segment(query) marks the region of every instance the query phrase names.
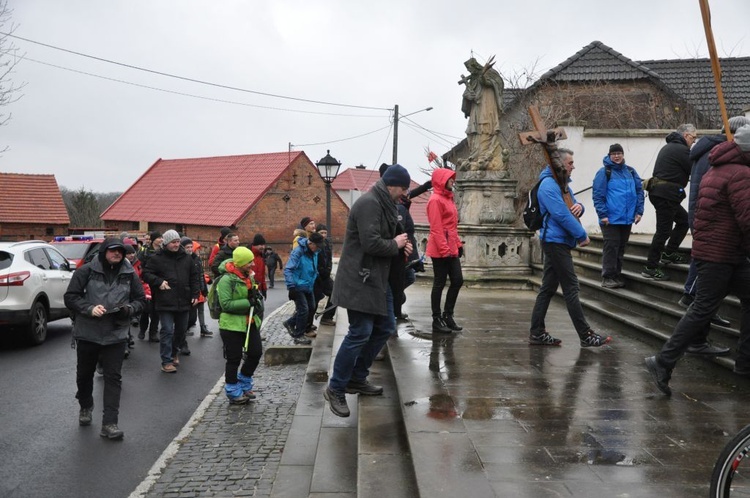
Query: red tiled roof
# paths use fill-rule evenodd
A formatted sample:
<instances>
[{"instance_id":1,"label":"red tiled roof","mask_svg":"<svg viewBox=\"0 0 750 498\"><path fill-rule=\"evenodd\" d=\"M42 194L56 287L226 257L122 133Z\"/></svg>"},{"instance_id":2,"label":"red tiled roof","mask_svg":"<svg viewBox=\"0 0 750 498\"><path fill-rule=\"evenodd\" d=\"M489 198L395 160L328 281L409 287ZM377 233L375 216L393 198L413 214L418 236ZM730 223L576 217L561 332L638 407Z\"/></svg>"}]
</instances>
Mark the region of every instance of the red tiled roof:
<instances>
[{"instance_id":1,"label":"red tiled roof","mask_svg":"<svg viewBox=\"0 0 750 498\"><path fill-rule=\"evenodd\" d=\"M332 188L337 191L350 190L358 190L364 193L369 190L380 177L379 170L368 169L348 168L337 176L332 184ZM426 209L426 205L431 193L429 191L411 200L412 204L410 208L410 213L415 223L420 224L428 224ZM412 179L410 188L413 189L420 185Z\"/></svg>"},{"instance_id":2,"label":"red tiled roof","mask_svg":"<svg viewBox=\"0 0 750 498\"><path fill-rule=\"evenodd\" d=\"M11 223L69 224L70 220L58 185L54 176L50 174L32 174L0 173L0 222Z\"/></svg>"},{"instance_id":3,"label":"red tiled roof","mask_svg":"<svg viewBox=\"0 0 750 498\"><path fill-rule=\"evenodd\" d=\"M158 160L100 216L104 220L147 221L212 226L228 226L238 223L248 210L254 206L287 168L293 162L302 154L309 163L309 159L302 151L185 159Z\"/></svg>"}]
</instances>

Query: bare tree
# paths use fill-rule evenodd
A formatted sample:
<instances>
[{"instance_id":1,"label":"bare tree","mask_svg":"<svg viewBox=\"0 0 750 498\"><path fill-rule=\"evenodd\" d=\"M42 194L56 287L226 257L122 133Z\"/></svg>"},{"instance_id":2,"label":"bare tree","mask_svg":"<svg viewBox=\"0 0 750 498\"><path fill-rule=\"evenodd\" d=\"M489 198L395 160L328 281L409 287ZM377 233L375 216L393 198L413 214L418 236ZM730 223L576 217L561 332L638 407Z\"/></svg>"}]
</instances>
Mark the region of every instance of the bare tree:
<instances>
[{"instance_id":1,"label":"bare tree","mask_svg":"<svg viewBox=\"0 0 750 498\"><path fill-rule=\"evenodd\" d=\"M2 111L5 107L19 99L21 95L17 92L26 84L14 84L11 78L15 68L22 58L18 53L19 49L13 43L8 35L12 34L15 30L17 26L12 22L12 10L8 6L8 0L0 0L0 126L6 124L11 118L11 113ZM7 151L7 146L0 148L0 153Z\"/></svg>"},{"instance_id":2,"label":"bare tree","mask_svg":"<svg viewBox=\"0 0 750 498\"><path fill-rule=\"evenodd\" d=\"M91 228L104 226L100 218L100 214L116 200L122 194L117 192L97 193L87 190L83 187L77 190L71 190L65 187L60 187L61 195L66 206L72 227L86 227Z\"/></svg>"}]
</instances>

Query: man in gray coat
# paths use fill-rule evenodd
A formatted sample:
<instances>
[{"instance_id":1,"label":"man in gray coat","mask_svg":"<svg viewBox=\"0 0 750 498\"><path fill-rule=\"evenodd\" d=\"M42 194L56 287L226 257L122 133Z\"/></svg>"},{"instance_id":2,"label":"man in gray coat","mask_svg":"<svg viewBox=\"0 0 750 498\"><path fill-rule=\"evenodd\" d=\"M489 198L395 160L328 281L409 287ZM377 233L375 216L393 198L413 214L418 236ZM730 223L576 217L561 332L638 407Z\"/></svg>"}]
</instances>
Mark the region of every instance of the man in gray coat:
<instances>
[{"instance_id":1,"label":"man in gray coat","mask_svg":"<svg viewBox=\"0 0 750 498\"><path fill-rule=\"evenodd\" d=\"M393 296L388 284L391 259L403 248L407 257L413 249L406 233L398 227L397 200L407 193L410 183L409 171L396 164L389 167L378 182L355 202L349 214L344 242L331 297L333 304L346 309L349 321L349 330L337 353L330 382L324 393L324 397L330 404L331 411L337 416L348 417L350 413L344 394L380 395L383 391L382 387L371 384L367 379L372 361L396 328L393 306Z\"/></svg>"}]
</instances>

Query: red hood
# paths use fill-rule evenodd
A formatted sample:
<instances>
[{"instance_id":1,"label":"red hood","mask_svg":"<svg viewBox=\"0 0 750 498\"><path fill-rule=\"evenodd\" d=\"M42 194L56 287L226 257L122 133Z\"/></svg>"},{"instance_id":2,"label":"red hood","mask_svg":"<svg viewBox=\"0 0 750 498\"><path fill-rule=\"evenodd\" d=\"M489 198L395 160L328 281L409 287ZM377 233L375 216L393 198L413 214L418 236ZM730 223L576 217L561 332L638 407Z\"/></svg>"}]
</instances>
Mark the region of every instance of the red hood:
<instances>
[{"instance_id":1,"label":"red hood","mask_svg":"<svg viewBox=\"0 0 750 498\"><path fill-rule=\"evenodd\" d=\"M452 178L455 180L456 172L447 168L438 168L433 171L432 176L432 182L433 192L444 197L452 197L453 192L446 189L445 187L448 181Z\"/></svg>"}]
</instances>

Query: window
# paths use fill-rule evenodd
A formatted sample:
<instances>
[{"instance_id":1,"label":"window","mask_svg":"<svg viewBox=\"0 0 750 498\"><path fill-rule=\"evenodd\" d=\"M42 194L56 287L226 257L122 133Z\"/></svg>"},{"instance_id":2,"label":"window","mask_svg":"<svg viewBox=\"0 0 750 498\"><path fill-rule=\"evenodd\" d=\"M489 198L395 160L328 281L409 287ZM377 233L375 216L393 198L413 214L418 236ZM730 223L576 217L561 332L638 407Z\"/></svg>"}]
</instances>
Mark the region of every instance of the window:
<instances>
[{"instance_id":1,"label":"window","mask_svg":"<svg viewBox=\"0 0 750 498\"><path fill-rule=\"evenodd\" d=\"M54 234L54 227L46 227L45 231L45 235L49 236L53 236Z\"/></svg>"},{"instance_id":2,"label":"window","mask_svg":"<svg viewBox=\"0 0 750 498\"><path fill-rule=\"evenodd\" d=\"M67 259L58 252L52 249L47 249L46 251L50 261L51 261L51 265L52 269L69 269Z\"/></svg>"},{"instance_id":3,"label":"window","mask_svg":"<svg viewBox=\"0 0 750 498\"><path fill-rule=\"evenodd\" d=\"M51 263L45 251L41 248L36 248L28 251L24 254L24 258L33 265L41 269L46 270L50 270L53 268Z\"/></svg>"}]
</instances>

